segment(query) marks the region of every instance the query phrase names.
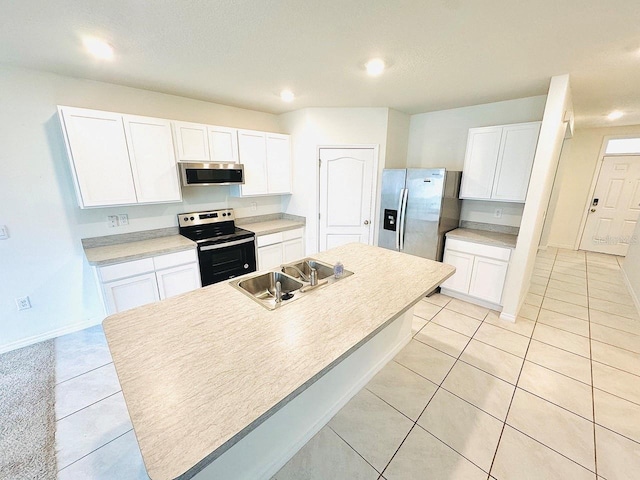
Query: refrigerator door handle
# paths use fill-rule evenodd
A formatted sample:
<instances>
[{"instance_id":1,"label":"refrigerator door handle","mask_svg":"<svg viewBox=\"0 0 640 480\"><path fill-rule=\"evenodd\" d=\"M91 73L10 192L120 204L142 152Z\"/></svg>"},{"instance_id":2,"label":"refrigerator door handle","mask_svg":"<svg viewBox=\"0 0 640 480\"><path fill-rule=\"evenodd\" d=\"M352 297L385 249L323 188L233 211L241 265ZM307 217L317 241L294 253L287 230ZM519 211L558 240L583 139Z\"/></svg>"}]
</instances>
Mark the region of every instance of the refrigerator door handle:
<instances>
[{"instance_id":1,"label":"refrigerator door handle","mask_svg":"<svg viewBox=\"0 0 640 480\"><path fill-rule=\"evenodd\" d=\"M402 208L404 196L405 189L403 187L400 191L398 202L396 225L396 233L395 238L396 242L396 250L400 251L401 247L401 242L400 237L401 239L402 212Z\"/></svg>"},{"instance_id":2,"label":"refrigerator door handle","mask_svg":"<svg viewBox=\"0 0 640 480\"><path fill-rule=\"evenodd\" d=\"M399 238L399 246L400 250L404 250L404 244L406 212L406 207L408 196L408 189L404 188L402 192L401 199L400 221L399 230L400 231Z\"/></svg>"}]
</instances>

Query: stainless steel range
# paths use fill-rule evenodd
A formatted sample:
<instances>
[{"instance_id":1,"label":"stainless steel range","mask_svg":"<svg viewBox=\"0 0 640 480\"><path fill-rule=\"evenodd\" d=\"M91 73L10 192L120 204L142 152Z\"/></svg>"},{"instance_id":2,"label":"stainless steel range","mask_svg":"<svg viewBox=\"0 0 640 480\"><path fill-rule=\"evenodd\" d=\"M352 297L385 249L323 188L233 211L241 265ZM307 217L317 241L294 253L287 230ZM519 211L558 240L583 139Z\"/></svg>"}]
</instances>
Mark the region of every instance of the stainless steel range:
<instances>
[{"instance_id":1,"label":"stainless steel range","mask_svg":"<svg viewBox=\"0 0 640 480\"><path fill-rule=\"evenodd\" d=\"M202 286L208 285L230 279L248 273L256 271L256 250L254 233L235 226L235 216L232 208L217 210L178 214L179 230L180 234L198 243L198 253Z\"/></svg>"}]
</instances>

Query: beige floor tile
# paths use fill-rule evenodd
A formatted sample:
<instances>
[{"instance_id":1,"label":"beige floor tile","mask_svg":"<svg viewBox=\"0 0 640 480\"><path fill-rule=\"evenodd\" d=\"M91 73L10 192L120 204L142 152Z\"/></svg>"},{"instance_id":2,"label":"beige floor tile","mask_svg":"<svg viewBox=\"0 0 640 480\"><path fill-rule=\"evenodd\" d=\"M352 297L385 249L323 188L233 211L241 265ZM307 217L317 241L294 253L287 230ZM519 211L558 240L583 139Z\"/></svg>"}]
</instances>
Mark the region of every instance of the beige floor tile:
<instances>
[{"instance_id":1,"label":"beige floor tile","mask_svg":"<svg viewBox=\"0 0 640 480\"><path fill-rule=\"evenodd\" d=\"M533 284L534 283L530 284L529 293L531 293L544 296L546 289L546 287L541 285Z\"/></svg>"},{"instance_id":2,"label":"beige floor tile","mask_svg":"<svg viewBox=\"0 0 640 480\"><path fill-rule=\"evenodd\" d=\"M595 298L605 300L616 303L629 306L634 306L633 300L631 296L626 292L621 290L607 289L602 290L594 287L590 287L588 293L590 298Z\"/></svg>"},{"instance_id":3,"label":"beige floor tile","mask_svg":"<svg viewBox=\"0 0 640 480\"><path fill-rule=\"evenodd\" d=\"M622 292L626 292L626 288L623 284L617 283L612 283L596 279L590 276L589 275L588 281L588 285L589 289L594 289L607 291L611 291L615 293Z\"/></svg>"},{"instance_id":4,"label":"beige floor tile","mask_svg":"<svg viewBox=\"0 0 640 480\"><path fill-rule=\"evenodd\" d=\"M346 404L329 422L328 426L353 448L378 471L382 471L413 426L413 422L375 395L364 388Z\"/></svg>"},{"instance_id":5,"label":"beige floor tile","mask_svg":"<svg viewBox=\"0 0 640 480\"><path fill-rule=\"evenodd\" d=\"M635 320L640 324L640 318L636 309L635 306L624 305L617 303L592 297L589 302L589 307L592 309L599 310L611 314L613 314Z\"/></svg>"},{"instance_id":6,"label":"beige floor tile","mask_svg":"<svg viewBox=\"0 0 640 480\"><path fill-rule=\"evenodd\" d=\"M534 332L533 339L549 344L587 358L590 358L590 346L589 339L563 330L540 323L537 323Z\"/></svg>"},{"instance_id":7,"label":"beige floor tile","mask_svg":"<svg viewBox=\"0 0 640 480\"><path fill-rule=\"evenodd\" d=\"M104 366L70 379L55 386L55 403L56 419L62 418L118 392L121 390L120 384L113 363Z\"/></svg>"},{"instance_id":8,"label":"beige floor tile","mask_svg":"<svg viewBox=\"0 0 640 480\"><path fill-rule=\"evenodd\" d=\"M592 390L591 386L570 378L554 371L530 362L525 361L518 383L518 387L564 408L593 422L593 413Z\"/></svg>"},{"instance_id":9,"label":"beige floor tile","mask_svg":"<svg viewBox=\"0 0 640 480\"><path fill-rule=\"evenodd\" d=\"M553 272L549 280L553 280L561 282L568 283L585 287L587 286L587 282L586 278L563 274L561 273Z\"/></svg>"},{"instance_id":10,"label":"beige floor tile","mask_svg":"<svg viewBox=\"0 0 640 480\"><path fill-rule=\"evenodd\" d=\"M385 471L383 476L388 480L404 480L418 478L458 480L486 480L487 474L468 460L417 425L411 432Z\"/></svg>"},{"instance_id":11,"label":"beige floor tile","mask_svg":"<svg viewBox=\"0 0 640 480\"><path fill-rule=\"evenodd\" d=\"M590 470L595 471L593 424L585 419L547 401L518 388L514 397L507 420L508 424L571 459Z\"/></svg>"},{"instance_id":12,"label":"beige floor tile","mask_svg":"<svg viewBox=\"0 0 640 480\"><path fill-rule=\"evenodd\" d=\"M553 268L553 273L561 274L570 275L582 278L586 278L586 268L583 266L572 266L560 265L557 261Z\"/></svg>"},{"instance_id":13,"label":"beige floor tile","mask_svg":"<svg viewBox=\"0 0 640 480\"><path fill-rule=\"evenodd\" d=\"M458 357L471 338L461 334L432 322L428 323L414 338L419 341L435 348L454 357Z\"/></svg>"},{"instance_id":14,"label":"beige floor tile","mask_svg":"<svg viewBox=\"0 0 640 480\"><path fill-rule=\"evenodd\" d=\"M640 449L638 444L622 436L596 425L595 430L597 450L597 455L598 473L608 480L637 480L640 469Z\"/></svg>"},{"instance_id":15,"label":"beige floor tile","mask_svg":"<svg viewBox=\"0 0 640 480\"><path fill-rule=\"evenodd\" d=\"M532 339L526 358L530 361L548 368L579 381L591 385L591 363L589 359L550 345Z\"/></svg>"},{"instance_id":16,"label":"beige floor tile","mask_svg":"<svg viewBox=\"0 0 640 480\"><path fill-rule=\"evenodd\" d=\"M548 287L544 297L546 297L570 303L584 307L588 307L588 302L586 292L583 294L579 294L570 292L563 290Z\"/></svg>"},{"instance_id":17,"label":"beige floor tile","mask_svg":"<svg viewBox=\"0 0 640 480\"><path fill-rule=\"evenodd\" d=\"M504 423L443 389L439 389L418 421L419 425L487 472L489 471Z\"/></svg>"},{"instance_id":18,"label":"beige floor tile","mask_svg":"<svg viewBox=\"0 0 640 480\"><path fill-rule=\"evenodd\" d=\"M590 319L591 323L605 326L637 335L640 335L640 322L608 313L595 310L590 310Z\"/></svg>"},{"instance_id":19,"label":"beige floor tile","mask_svg":"<svg viewBox=\"0 0 640 480\"><path fill-rule=\"evenodd\" d=\"M92 370L113 362L101 324L93 327L55 338L55 371L56 383L59 383Z\"/></svg>"},{"instance_id":20,"label":"beige floor tile","mask_svg":"<svg viewBox=\"0 0 640 480\"><path fill-rule=\"evenodd\" d=\"M442 387L497 418L503 421L506 416L514 389L514 386L502 380L463 362L457 362L443 383Z\"/></svg>"},{"instance_id":21,"label":"beige floor tile","mask_svg":"<svg viewBox=\"0 0 640 480\"><path fill-rule=\"evenodd\" d=\"M525 298L525 303L536 307L540 307L542 303L543 297L543 296L531 293L528 293Z\"/></svg>"},{"instance_id":22,"label":"beige floor tile","mask_svg":"<svg viewBox=\"0 0 640 480\"><path fill-rule=\"evenodd\" d=\"M491 473L496 480L594 480L596 475L558 453L512 428L507 425L502 435Z\"/></svg>"},{"instance_id":23,"label":"beige floor tile","mask_svg":"<svg viewBox=\"0 0 640 480\"><path fill-rule=\"evenodd\" d=\"M445 308L468 316L479 320L483 320L489 311L489 309L457 299L453 299L447 304Z\"/></svg>"},{"instance_id":24,"label":"beige floor tile","mask_svg":"<svg viewBox=\"0 0 640 480\"><path fill-rule=\"evenodd\" d=\"M549 279L550 276L552 272L551 269L547 269L536 267L533 270L533 275L544 278Z\"/></svg>"},{"instance_id":25,"label":"beige floor tile","mask_svg":"<svg viewBox=\"0 0 640 480\"><path fill-rule=\"evenodd\" d=\"M422 318L426 320L430 320L440 311L442 307L430 303L425 300L421 300L415 305L414 310L414 315Z\"/></svg>"},{"instance_id":26,"label":"beige floor tile","mask_svg":"<svg viewBox=\"0 0 640 480\"><path fill-rule=\"evenodd\" d=\"M488 323L483 323L474 336L475 339L506 351L513 354L524 358L529 342L529 338L506 330L503 328L492 325Z\"/></svg>"},{"instance_id":27,"label":"beige floor tile","mask_svg":"<svg viewBox=\"0 0 640 480\"><path fill-rule=\"evenodd\" d=\"M591 338L595 340L629 350L636 353L640 353L640 335L636 335L620 330L592 322L591 325Z\"/></svg>"},{"instance_id":28,"label":"beige floor tile","mask_svg":"<svg viewBox=\"0 0 640 480\"><path fill-rule=\"evenodd\" d=\"M549 281L549 278L545 276L541 276L537 275L534 273L531 278L531 283L537 285L544 286L545 288Z\"/></svg>"},{"instance_id":29,"label":"beige floor tile","mask_svg":"<svg viewBox=\"0 0 640 480\"><path fill-rule=\"evenodd\" d=\"M640 377L631 374L593 361L592 367L593 381L594 387L635 403L640 405Z\"/></svg>"},{"instance_id":30,"label":"beige floor tile","mask_svg":"<svg viewBox=\"0 0 640 480\"><path fill-rule=\"evenodd\" d=\"M443 307L453 298L450 297L439 293L435 293L434 295L428 296L423 299L424 300L430 303Z\"/></svg>"},{"instance_id":31,"label":"beige floor tile","mask_svg":"<svg viewBox=\"0 0 640 480\"><path fill-rule=\"evenodd\" d=\"M549 281L548 288L559 290L586 296L587 294L587 287L586 283L578 285L571 283L559 280L552 279Z\"/></svg>"},{"instance_id":32,"label":"beige floor tile","mask_svg":"<svg viewBox=\"0 0 640 480\"><path fill-rule=\"evenodd\" d=\"M426 320L422 318L415 315L414 315L412 319L412 335L414 335L428 323L428 320Z\"/></svg>"},{"instance_id":33,"label":"beige floor tile","mask_svg":"<svg viewBox=\"0 0 640 480\"><path fill-rule=\"evenodd\" d=\"M588 263L591 262L607 264L612 265L618 265L617 256L596 252L592 252L586 251L586 258Z\"/></svg>"},{"instance_id":34,"label":"beige floor tile","mask_svg":"<svg viewBox=\"0 0 640 480\"><path fill-rule=\"evenodd\" d=\"M555 255L551 257L538 256L535 261L535 265L538 266L545 266L552 267L555 261Z\"/></svg>"},{"instance_id":35,"label":"beige floor tile","mask_svg":"<svg viewBox=\"0 0 640 480\"><path fill-rule=\"evenodd\" d=\"M519 312L519 316L525 318L535 321L537 318L540 308L538 307L532 306L534 305L523 304Z\"/></svg>"},{"instance_id":36,"label":"beige floor tile","mask_svg":"<svg viewBox=\"0 0 640 480\"><path fill-rule=\"evenodd\" d=\"M460 357L461 360L474 366L486 372L496 376L514 385L516 384L523 361L523 359L517 356L476 340L471 340Z\"/></svg>"},{"instance_id":37,"label":"beige floor tile","mask_svg":"<svg viewBox=\"0 0 640 480\"><path fill-rule=\"evenodd\" d=\"M413 420L416 420L434 394L438 387L433 383L394 361L390 361L366 386L367 389Z\"/></svg>"},{"instance_id":38,"label":"beige floor tile","mask_svg":"<svg viewBox=\"0 0 640 480\"><path fill-rule=\"evenodd\" d=\"M596 281L605 283L616 286L620 288L624 289L625 287L624 281L622 276L619 272L618 274L612 272L608 273L596 273L591 271L587 273L589 282Z\"/></svg>"},{"instance_id":39,"label":"beige floor tile","mask_svg":"<svg viewBox=\"0 0 640 480\"><path fill-rule=\"evenodd\" d=\"M640 376L640 354L626 350L594 340L592 340L591 345L592 359L597 362L602 363L633 374Z\"/></svg>"},{"instance_id":40,"label":"beige floor tile","mask_svg":"<svg viewBox=\"0 0 640 480\"><path fill-rule=\"evenodd\" d=\"M455 362L456 359L416 340L412 340L395 358L397 362L419 374L436 384L440 384Z\"/></svg>"},{"instance_id":41,"label":"beige floor tile","mask_svg":"<svg viewBox=\"0 0 640 480\"><path fill-rule=\"evenodd\" d=\"M538 323L547 325L585 337L589 337L589 322L587 321L549 310L542 309L538 317Z\"/></svg>"},{"instance_id":42,"label":"beige floor tile","mask_svg":"<svg viewBox=\"0 0 640 480\"><path fill-rule=\"evenodd\" d=\"M485 319L485 323L500 327L515 333L528 337L532 335L535 326L535 322L527 318L519 316L515 322L499 319L499 313L491 310Z\"/></svg>"},{"instance_id":43,"label":"beige floor tile","mask_svg":"<svg viewBox=\"0 0 640 480\"><path fill-rule=\"evenodd\" d=\"M616 276L621 276L621 270L617 264L600 264L589 262L589 266L588 270L589 274L594 273L602 275L608 275L612 274Z\"/></svg>"},{"instance_id":44,"label":"beige floor tile","mask_svg":"<svg viewBox=\"0 0 640 480\"><path fill-rule=\"evenodd\" d=\"M633 403L597 389L594 389L595 417L596 423L640 443L640 405Z\"/></svg>"},{"instance_id":45,"label":"beige floor tile","mask_svg":"<svg viewBox=\"0 0 640 480\"><path fill-rule=\"evenodd\" d=\"M554 263L554 269L559 268L569 268L583 272L586 272L586 262L580 259L565 259L561 258L556 260Z\"/></svg>"},{"instance_id":46,"label":"beige floor tile","mask_svg":"<svg viewBox=\"0 0 640 480\"><path fill-rule=\"evenodd\" d=\"M462 334L470 337L473 336L482 322L476 319L460 313L445 308L434 317L432 322L455 331Z\"/></svg>"},{"instance_id":47,"label":"beige floor tile","mask_svg":"<svg viewBox=\"0 0 640 480\"><path fill-rule=\"evenodd\" d=\"M287 462L283 468L276 473L272 480L295 480L299 479L312 480L322 480L330 478L345 478L363 480L376 480L380 474L370 465L330 428L325 426Z\"/></svg>"},{"instance_id":48,"label":"beige floor tile","mask_svg":"<svg viewBox=\"0 0 640 480\"><path fill-rule=\"evenodd\" d=\"M551 310L556 312L561 313L585 320L589 320L588 310L587 308L562 301L553 299L546 296L542 304L543 309Z\"/></svg>"}]
</instances>

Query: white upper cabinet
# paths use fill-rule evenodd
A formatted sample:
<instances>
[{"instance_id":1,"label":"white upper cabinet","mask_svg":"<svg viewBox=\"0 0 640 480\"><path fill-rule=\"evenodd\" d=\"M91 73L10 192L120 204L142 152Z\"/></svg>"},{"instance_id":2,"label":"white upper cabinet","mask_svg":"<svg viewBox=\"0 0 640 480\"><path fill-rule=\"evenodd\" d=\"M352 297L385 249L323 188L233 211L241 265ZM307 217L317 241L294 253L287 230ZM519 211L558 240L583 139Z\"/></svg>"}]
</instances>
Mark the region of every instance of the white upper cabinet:
<instances>
[{"instance_id":1,"label":"white upper cabinet","mask_svg":"<svg viewBox=\"0 0 640 480\"><path fill-rule=\"evenodd\" d=\"M469 129L468 139L461 188L460 198L477 199L524 203L527 191L540 128L540 122L527 123Z\"/></svg>"},{"instance_id":2,"label":"white upper cabinet","mask_svg":"<svg viewBox=\"0 0 640 480\"><path fill-rule=\"evenodd\" d=\"M199 124L182 122L172 122L173 124L176 155L179 161L194 162L200 162L209 161L209 146L207 126Z\"/></svg>"},{"instance_id":3,"label":"white upper cabinet","mask_svg":"<svg viewBox=\"0 0 640 480\"><path fill-rule=\"evenodd\" d=\"M137 197L139 203L167 202L181 202L181 191L178 179L172 139L170 121L160 119L125 115L124 123L132 171Z\"/></svg>"},{"instance_id":4,"label":"white upper cabinet","mask_svg":"<svg viewBox=\"0 0 640 480\"><path fill-rule=\"evenodd\" d=\"M236 190L240 196L273 195L291 193L291 168L290 135L285 135L246 130L238 130L238 137L239 159L244 166L245 183Z\"/></svg>"},{"instance_id":5,"label":"white upper cabinet","mask_svg":"<svg viewBox=\"0 0 640 480\"><path fill-rule=\"evenodd\" d=\"M169 122L164 120L68 107L58 107L61 118L80 208L142 203L177 202L181 200L181 196Z\"/></svg>"},{"instance_id":6,"label":"white upper cabinet","mask_svg":"<svg viewBox=\"0 0 640 480\"><path fill-rule=\"evenodd\" d=\"M209 147L210 161L217 162L227 162L238 163L238 136L237 129L217 126L208 126Z\"/></svg>"},{"instance_id":7,"label":"white upper cabinet","mask_svg":"<svg viewBox=\"0 0 640 480\"><path fill-rule=\"evenodd\" d=\"M136 204L137 200L131 169L126 137L121 114L67 107L59 107L67 147L75 182L74 182L79 203L82 208L113 205Z\"/></svg>"}]
</instances>

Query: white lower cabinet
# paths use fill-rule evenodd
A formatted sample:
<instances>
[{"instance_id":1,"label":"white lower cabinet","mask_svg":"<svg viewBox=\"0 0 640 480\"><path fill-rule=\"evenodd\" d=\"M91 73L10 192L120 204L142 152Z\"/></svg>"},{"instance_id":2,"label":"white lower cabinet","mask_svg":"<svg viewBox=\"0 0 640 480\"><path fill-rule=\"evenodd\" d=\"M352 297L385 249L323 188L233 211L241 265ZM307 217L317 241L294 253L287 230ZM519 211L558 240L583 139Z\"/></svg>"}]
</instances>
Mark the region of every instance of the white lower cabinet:
<instances>
[{"instance_id":1,"label":"white lower cabinet","mask_svg":"<svg viewBox=\"0 0 640 480\"><path fill-rule=\"evenodd\" d=\"M101 267L97 267L97 275L100 282L107 314L117 313L200 288L201 284L197 255L195 249L179 252Z\"/></svg>"},{"instance_id":2,"label":"white lower cabinet","mask_svg":"<svg viewBox=\"0 0 640 480\"><path fill-rule=\"evenodd\" d=\"M511 248L492 246L456 239L446 239L443 262L457 267L454 275L441 284L442 293L460 297L471 301L477 300L479 304L490 307L501 306L503 291L511 252Z\"/></svg>"},{"instance_id":3,"label":"white lower cabinet","mask_svg":"<svg viewBox=\"0 0 640 480\"><path fill-rule=\"evenodd\" d=\"M285 263L288 263L305 257L304 238L304 228L299 229L284 231L257 237L258 266L258 270L268 270L276 268Z\"/></svg>"}]
</instances>

